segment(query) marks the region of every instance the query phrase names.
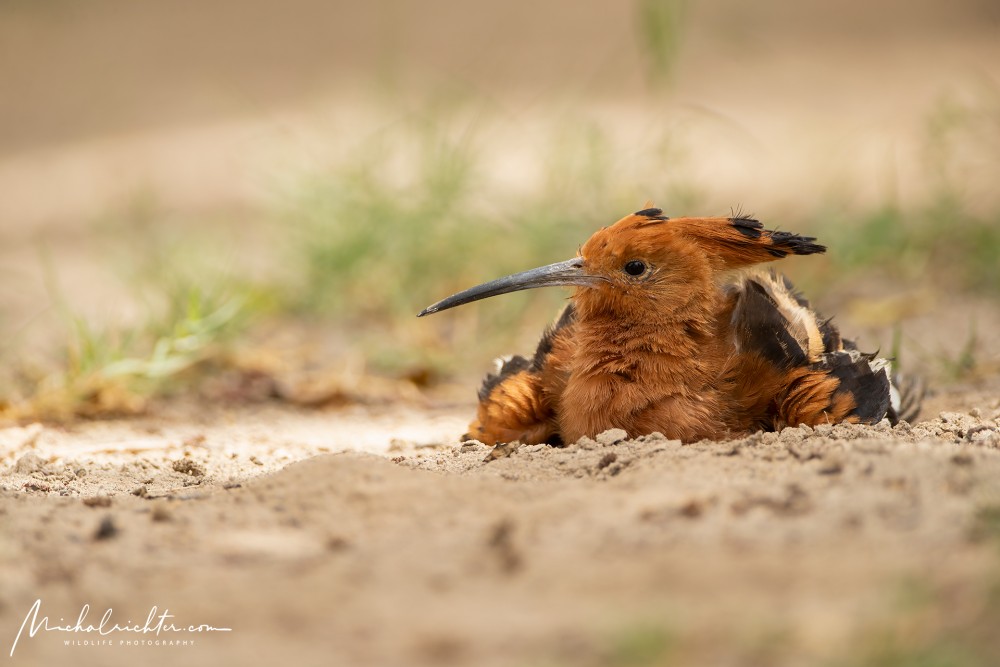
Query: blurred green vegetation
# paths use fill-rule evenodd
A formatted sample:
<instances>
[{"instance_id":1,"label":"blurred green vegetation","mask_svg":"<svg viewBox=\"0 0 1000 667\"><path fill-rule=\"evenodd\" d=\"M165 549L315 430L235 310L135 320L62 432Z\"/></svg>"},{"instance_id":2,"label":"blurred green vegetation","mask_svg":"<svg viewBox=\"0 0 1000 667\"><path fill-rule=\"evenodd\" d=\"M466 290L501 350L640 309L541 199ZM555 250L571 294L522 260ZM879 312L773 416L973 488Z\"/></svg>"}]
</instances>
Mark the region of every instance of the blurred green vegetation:
<instances>
[{"instance_id":1,"label":"blurred green vegetation","mask_svg":"<svg viewBox=\"0 0 1000 667\"><path fill-rule=\"evenodd\" d=\"M646 623L623 629L610 642L610 646L606 652L605 664L616 667L653 667L657 665L666 665L671 663L671 655L675 649L677 638L660 624Z\"/></svg>"},{"instance_id":2,"label":"blurred green vegetation","mask_svg":"<svg viewBox=\"0 0 1000 667\"><path fill-rule=\"evenodd\" d=\"M606 136L595 125L584 123L566 128L543 152L543 182L528 192L496 199L484 199L486 157L479 153L472 137L448 137L445 125L420 122L395 127L392 133L363 146L346 167L311 175L282 196L275 215L291 233L287 263L300 269L283 291L282 307L290 314L335 320L341 325L366 331L359 342L376 371L396 372L418 363L452 372L499 344L530 346L567 296L560 289L513 295L417 322L414 315L426 305L479 282L570 257L594 229L643 204L644 192L665 191L685 195L683 186L643 186L650 179L616 170ZM405 178L392 177L400 154L410 158ZM658 173L667 173L668 148L652 158L661 161Z\"/></svg>"},{"instance_id":3,"label":"blurred green vegetation","mask_svg":"<svg viewBox=\"0 0 1000 667\"><path fill-rule=\"evenodd\" d=\"M137 322L126 325L94 322L82 316L71 307L53 284L50 288L58 318L65 331L65 339L57 366L27 363L7 363L14 376L5 377L4 393L0 398L0 412L17 419L63 420L78 417L98 417L141 412L150 396L163 396L187 390L201 378L201 365L215 365L226 356L230 345L245 331L259 305L252 290L242 286L224 287L219 282L205 281L205 275L200 282L164 281L151 292L135 285L136 299L147 298Z\"/></svg>"},{"instance_id":4,"label":"blurred green vegetation","mask_svg":"<svg viewBox=\"0 0 1000 667\"><path fill-rule=\"evenodd\" d=\"M609 129L595 121L575 120L564 123L531 158L538 178L530 187L498 189L490 179L489 126L462 126L447 112L435 111L401 119L359 145L345 161L298 176L275 195L272 208L238 220L181 220L143 195L94 226L108 257L139 305L140 316L127 325L95 324L84 319L54 293L68 336L61 362L55 370L22 372L16 388L5 391L10 404L37 393L87 405L103 382L142 396L167 394L198 380L198 369L227 358L263 321L310 322L340 334L370 372L394 377L480 375L494 355L531 349L544 324L554 317L568 294L558 289L515 294L417 321L414 314L431 302L488 279L567 258L597 228L643 206L649 196L671 215L728 213L704 210L703 185L684 179L684 153L669 129L651 134L640 154L617 155ZM830 247L830 254L796 266L795 278L812 298L821 298L831 285L865 278L1000 296L1000 210L985 212L968 207L947 165L949 141L976 131L991 138L993 115L949 110L928 128L928 169L940 170L939 185L922 200L901 204L888 195L884 204L870 211L821 204L813 214L787 220L767 218L768 226L814 234ZM976 365L977 336L941 363L942 375L957 379Z\"/></svg>"},{"instance_id":5,"label":"blurred green vegetation","mask_svg":"<svg viewBox=\"0 0 1000 667\"><path fill-rule=\"evenodd\" d=\"M662 85L668 82L676 64L684 32L684 24L688 8L688 0L637 0L637 23L636 28L643 54L648 64L650 81L655 85Z\"/></svg>"},{"instance_id":6,"label":"blurred green vegetation","mask_svg":"<svg viewBox=\"0 0 1000 667\"><path fill-rule=\"evenodd\" d=\"M837 667L990 667L1000 664L1000 635L995 631L1000 625L1000 568L985 576L979 587L969 586L956 590L939 587L932 588L919 582L911 581L900 589L903 593L894 612L862 632L858 642L831 664ZM972 537L992 540L994 547L1000 547L1000 536L994 524L996 507L987 508L988 533Z\"/></svg>"},{"instance_id":7,"label":"blurred green vegetation","mask_svg":"<svg viewBox=\"0 0 1000 667\"><path fill-rule=\"evenodd\" d=\"M854 274L874 269L882 271L891 279L917 284L930 275L943 279L956 289L991 294L1000 294L1000 271L997 260L1000 249L1000 211L984 214L970 212L959 197L946 192L935 199L903 209L898 204L889 204L867 213L853 214L844 211L832 213L804 221L803 227L822 235L824 240L831 248L829 259L832 268L840 274Z\"/></svg>"},{"instance_id":8,"label":"blurred green vegetation","mask_svg":"<svg viewBox=\"0 0 1000 667\"><path fill-rule=\"evenodd\" d=\"M417 322L411 319L423 306L479 282L569 257L594 230L643 205L650 193L658 195L655 204L675 215L721 213L700 210L704 198L696 185L683 180L683 158L668 132L650 139L645 155L617 158L608 132L596 123L570 123L541 150L541 181L527 192L495 196L486 175L490 157L477 147L476 135L448 136L446 123L401 125L362 150L346 167L322 172L305 179L282 200L277 216L294 232L288 263L300 268L299 281L282 303L288 312L329 319L366 332L360 344L375 371L395 373L416 363L451 373L473 364L484 370L483 358L500 352L529 350L545 322L556 313L567 292L558 289L510 295ZM890 200L870 212L822 205L814 214L784 221L767 219L770 226L813 234L830 246L830 254L799 267L809 296L821 298L833 285L871 275L873 279L999 296L1000 209L986 214L967 208L961 195L944 184L924 200L901 205ZM974 365L977 340L973 334L962 349L941 363L944 376L959 378ZM411 156L405 179L391 177L400 153Z\"/></svg>"}]
</instances>

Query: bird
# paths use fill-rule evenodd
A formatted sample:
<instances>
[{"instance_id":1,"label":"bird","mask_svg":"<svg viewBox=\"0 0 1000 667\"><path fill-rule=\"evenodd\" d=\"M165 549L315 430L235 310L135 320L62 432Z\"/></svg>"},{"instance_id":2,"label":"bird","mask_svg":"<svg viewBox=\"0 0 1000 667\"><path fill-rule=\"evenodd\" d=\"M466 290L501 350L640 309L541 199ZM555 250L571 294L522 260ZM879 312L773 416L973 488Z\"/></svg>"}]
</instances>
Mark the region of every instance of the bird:
<instances>
[{"instance_id":1,"label":"bird","mask_svg":"<svg viewBox=\"0 0 1000 667\"><path fill-rule=\"evenodd\" d=\"M617 428L634 438L656 432L685 443L732 438L791 426L848 423L873 424L887 418L893 423L915 416L920 404L910 396L904 410L900 392L893 384L891 362L875 353L862 353L852 341L842 338L832 319L822 319L786 277L761 265L792 255L814 255L828 250L813 237L769 229L752 216L670 218L650 203L644 208L596 231L571 259L503 277L454 294L422 310L420 317L505 293L550 286L574 287L567 306L544 332L532 357L518 355L499 360L496 371L487 375L478 392L478 410L464 438L492 445L507 443L564 445Z\"/></svg>"}]
</instances>

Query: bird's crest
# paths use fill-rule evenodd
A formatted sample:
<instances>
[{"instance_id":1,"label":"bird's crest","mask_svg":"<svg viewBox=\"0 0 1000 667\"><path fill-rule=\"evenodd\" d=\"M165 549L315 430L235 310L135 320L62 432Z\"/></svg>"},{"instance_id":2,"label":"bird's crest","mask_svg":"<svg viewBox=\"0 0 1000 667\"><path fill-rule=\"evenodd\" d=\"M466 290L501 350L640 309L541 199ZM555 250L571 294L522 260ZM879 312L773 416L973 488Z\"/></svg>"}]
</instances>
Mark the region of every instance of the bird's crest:
<instances>
[{"instance_id":1,"label":"bird's crest","mask_svg":"<svg viewBox=\"0 0 1000 667\"><path fill-rule=\"evenodd\" d=\"M785 257L789 255L804 255L826 252L825 246L815 243L815 238L787 232L766 229L760 221L750 217L695 217L667 218L659 208L647 208L625 217L610 226L595 233L583 247L583 251L598 256L609 253L623 257L627 255L659 255L668 258L674 253L681 254L690 252L692 247L699 249L708 256L716 270L737 269ZM670 224L659 224L669 220Z\"/></svg>"}]
</instances>

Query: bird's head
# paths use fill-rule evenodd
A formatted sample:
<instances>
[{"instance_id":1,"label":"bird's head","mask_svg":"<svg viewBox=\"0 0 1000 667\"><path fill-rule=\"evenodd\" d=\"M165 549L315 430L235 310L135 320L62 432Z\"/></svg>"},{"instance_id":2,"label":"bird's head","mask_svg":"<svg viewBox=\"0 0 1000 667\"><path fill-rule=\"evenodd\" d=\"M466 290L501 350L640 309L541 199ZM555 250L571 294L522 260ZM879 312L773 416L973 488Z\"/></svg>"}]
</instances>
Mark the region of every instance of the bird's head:
<instances>
[{"instance_id":1,"label":"bird's head","mask_svg":"<svg viewBox=\"0 0 1000 667\"><path fill-rule=\"evenodd\" d=\"M418 315L422 316L496 295L545 286L577 286L574 301L582 313L603 313L620 316L655 302L658 309L669 310L690 300L691 285L711 281L711 267L704 253L696 243L674 232L673 225L660 209L648 208L625 217L611 226L600 229L587 240L575 258L497 279L460 292L430 306Z\"/></svg>"}]
</instances>

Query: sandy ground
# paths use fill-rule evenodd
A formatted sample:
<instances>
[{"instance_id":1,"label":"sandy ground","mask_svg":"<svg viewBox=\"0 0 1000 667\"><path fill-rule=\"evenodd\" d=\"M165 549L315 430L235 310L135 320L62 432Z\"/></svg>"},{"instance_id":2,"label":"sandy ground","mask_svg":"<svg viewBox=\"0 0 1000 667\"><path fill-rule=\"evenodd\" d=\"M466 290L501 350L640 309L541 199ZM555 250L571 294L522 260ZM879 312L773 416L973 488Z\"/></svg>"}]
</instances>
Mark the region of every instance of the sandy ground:
<instances>
[{"instance_id":1,"label":"sandy ground","mask_svg":"<svg viewBox=\"0 0 1000 667\"><path fill-rule=\"evenodd\" d=\"M966 406L916 424L789 429L736 441L685 445L655 435L624 442L613 432L563 448L524 447L487 463L487 446L457 443L469 408L432 410L367 408L299 412L273 405L185 419L186 406L147 419L83 424L67 429L36 425L0 430L0 650L15 650L11 664L274 664L415 665L590 664L796 665L847 653L897 610L899 597L912 584L948 595L950 614L976 605L996 567L995 547L974 538L977 512L1000 503L1000 406L995 385L937 395L928 407ZM114 623L143 626L153 606L181 628L204 623L230 632L92 633L39 630L35 637L17 633L37 599L52 625L75 626L84 604L91 607L85 623L96 625L109 608Z\"/></svg>"}]
</instances>

